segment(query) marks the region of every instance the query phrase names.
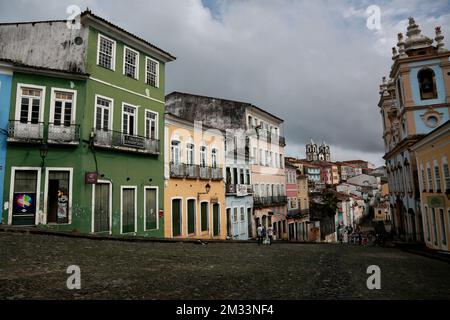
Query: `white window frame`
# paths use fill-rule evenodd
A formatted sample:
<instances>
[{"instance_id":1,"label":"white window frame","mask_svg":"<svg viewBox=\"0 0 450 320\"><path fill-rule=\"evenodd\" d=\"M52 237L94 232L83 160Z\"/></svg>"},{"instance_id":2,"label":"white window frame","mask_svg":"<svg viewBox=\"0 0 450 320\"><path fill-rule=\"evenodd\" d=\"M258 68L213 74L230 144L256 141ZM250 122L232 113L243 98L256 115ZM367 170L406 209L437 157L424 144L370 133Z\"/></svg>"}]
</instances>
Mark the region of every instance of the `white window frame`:
<instances>
[{"instance_id":1,"label":"white window frame","mask_svg":"<svg viewBox=\"0 0 450 320\"><path fill-rule=\"evenodd\" d=\"M145 137L149 137L149 132L147 132L147 127L146 122L148 118L147 117L148 114L152 114L156 116L154 122L155 120L155 138L153 139L158 140L159 138L159 115L157 112L147 109L145 109L145 120L144 129Z\"/></svg>"},{"instance_id":2,"label":"white window frame","mask_svg":"<svg viewBox=\"0 0 450 320\"><path fill-rule=\"evenodd\" d=\"M138 114L139 112L138 107L137 105L129 104L131 103L122 102L121 122L121 126L120 130L124 135L125 133L123 129L123 117L125 112L124 109L126 107L130 107L135 109L134 120L134 131L136 131L132 134L126 133L128 135L134 136L138 136ZM129 126L128 128L128 133L129 131Z\"/></svg>"},{"instance_id":3,"label":"white window frame","mask_svg":"<svg viewBox=\"0 0 450 320\"><path fill-rule=\"evenodd\" d=\"M178 165L182 163L182 154L181 141L178 139L172 139L171 142L170 147L171 145L170 155L171 163ZM174 156L175 152L173 151L177 150L178 156L178 162L175 162L175 158ZM177 144L175 145L172 143L176 142Z\"/></svg>"},{"instance_id":4,"label":"white window frame","mask_svg":"<svg viewBox=\"0 0 450 320\"><path fill-rule=\"evenodd\" d=\"M201 143L199 150L199 165L202 166L202 161L204 157L204 166L207 167L208 165L208 158L207 156L208 148L205 143ZM204 148L203 152L202 149L202 148Z\"/></svg>"},{"instance_id":5,"label":"white window frame","mask_svg":"<svg viewBox=\"0 0 450 320\"><path fill-rule=\"evenodd\" d=\"M56 100L55 93L58 92L63 92L70 93L73 95L72 104L71 121L71 125L76 123L76 106L77 94L77 90L58 88L52 87L51 90L50 111L50 123L54 123L55 105ZM61 120L61 124L62 126L64 122L64 118L62 115ZM97 104L97 100L96 98L96 102Z\"/></svg>"},{"instance_id":6,"label":"white window frame","mask_svg":"<svg viewBox=\"0 0 450 320\"><path fill-rule=\"evenodd\" d=\"M128 50L136 54L136 58L135 73L132 79L139 80L139 68L140 56L139 52L127 46L124 46L123 53L123 76L124 74L127 78L129 76L127 75L126 74L126 68L125 70L126 62L126 51Z\"/></svg>"},{"instance_id":7,"label":"white window frame","mask_svg":"<svg viewBox=\"0 0 450 320\"><path fill-rule=\"evenodd\" d=\"M441 162L442 168L443 178L445 189L450 189L450 183L446 182L450 179L450 169L447 158L445 155L442 159L442 164ZM446 176L444 167L447 165L447 170L449 174L448 176Z\"/></svg>"},{"instance_id":8,"label":"white window frame","mask_svg":"<svg viewBox=\"0 0 450 320\"><path fill-rule=\"evenodd\" d=\"M159 230L159 187L157 186L144 186L144 198L143 196L144 202L144 213L143 211L144 217L144 231L150 231ZM157 209L156 216L156 229L146 229L146 224L147 220L146 213L146 203L147 199L146 192L147 189L155 189L156 191L156 211Z\"/></svg>"},{"instance_id":9,"label":"white window frame","mask_svg":"<svg viewBox=\"0 0 450 320\"><path fill-rule=\"evenodd\" d=\"M45 101L46 87L44 86L35 85L23 83L19 83L17 84L16 101L15 120L20 121L22 90L22 88L28 88L37 89L41 90L40 104L39 117L38 122L43 122L44 120Z\"/></svg>"},{"instance_id":10,"label":"white window frame","mask_svg":"<svg viewBox=\"0 0 450 320\"><path fill-rule=\"evenodd\" d=\"M39 221L40 199L41 172L42 168L38 167L23 167L13 166L12 168L11 166L10 188L9 202L8 217L8 224L10 225L12 224L13 206L14 187L15 175L15 171L37 171L36 202L35 225L38 225Z\"/></svg>"},{"instance_id":11,"label":"white window frame","mask_svg":"<svg viewBox=\"0 0 450 320\"><path fill-rule=\"evenodd\" d=\"M159 61L158 61L147 56L146 58L145 69L145 84L146 84L153 87L151 84L148 84L148 62L149 60L156 63L156 72L155 87L158 88L160 87L160 82L159 84L160 78L159 74L160 72Z\"/></svg>"},{"instance_id":12,"label":"white window frame","mask_svg":"<svg viewBox=\"0 0 450 320\"><path fill-rule=\"evenodd\" d=\"M44 197L44 206L43 210L44 214L44 219L43 223L46 224L48 223L47 209L48 205L48 192L49 172L54 171L69 172L69 188L68 211L68 223L59 223L56 225L70 225L72 222L72 201L73 197L72 193L73 187L73 167L46 167L45 174Z\"/></svg>"},{"instance_id":13,"label":"white window frame","mask_svg":"<svg viewBox=\"0 0 450 320\"><path fill-rule=\"evenodd\" d=\"M120 189L120 228L119 233L122 234L129 234L136 233L137 231L137 186L121 186ZM122 233L123 227L123 190L125 189L134 189L134 198L135 203L134 214L135 217L134 222L134 232Z\"/></svg>"},{"instance_id":14,"label":"white window frame","mask_svg":"<svg viewBox=\"0 0 450 320\"><path fill-rule=\"evenodd\" d=\"M186 145L186 164L189 165L195 165L195 151L196 147L193 140L192 139L188 139L185 145ZM189 147L192 146L192 149Z\"/></svg>"},{"instance_id":15,"label":"white window frame","mask_svg":"<svg viewBox=\"0 0 450 320\"><path fill-rule=\"evenodd\" d=\"M97 102L98 98L110 101L111 103L109 109L110 109L108 123L108 130L112 130L113 126L113 117L114 103L114 99L104 96L96 94L95 96L94 111L94 121L93 128L96 129L97 115L96 108L97 110ZM103 125L103 120L102 123Z\"/></svg>"},{"instance_id":16,"label":"white window frame","mask_svg":"<svg viewBox=\"0 0 450 320\"><path fill-rule=\"evenodd\" d=\"M434 177L434 184L436 192L439 190L441 190L442 176L440 170L439 162L435 159L433 161L433 169L432 169ZM438 170L436 175L436 169Z\"/></svg>"},{"instance_id":17,"label":"white window frame","mask_svg":"<svg viewBox=\"0 0 450 320\"><path fill-rule=\"evenodd\" d=\"M99 62L100 56L100 44L101 38L105 38L104 39L112 42L113 43L112 50L111 68L109 70L115 71L116 59L116 45L117 45L116 41L102 34L98 34L97 45L97 57L96 62L98 67L99 66L103 68L108 69L107 67L101 66Z\"/></svg>"},{"instance_id":18,"label":"white window frame","mask_svg":"<svg viewBox=\"0 0 450 320\"><path fill-rule=\"evenodd\" d=\"M96 182L99 184L109 184L109 230L109 234L112 234L112 194L113 196L112 189L112 182L108 180L100 180L100 179ZM92 184L92 197L91 218L91 233L95 233L94 225L95 217L94 219L95 209L95 190L96 184Z\"/></svg>"}]
</instances>

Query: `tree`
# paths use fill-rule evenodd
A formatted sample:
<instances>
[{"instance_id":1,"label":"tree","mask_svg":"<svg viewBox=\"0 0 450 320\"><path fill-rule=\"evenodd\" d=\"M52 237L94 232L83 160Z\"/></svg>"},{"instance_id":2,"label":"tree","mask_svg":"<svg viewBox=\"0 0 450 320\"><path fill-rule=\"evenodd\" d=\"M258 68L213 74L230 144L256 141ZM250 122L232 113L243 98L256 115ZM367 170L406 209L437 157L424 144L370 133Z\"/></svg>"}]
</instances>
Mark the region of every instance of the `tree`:
<instances>
[{"instance_id":1,"label":"tree","mask_svg":"<svg viewBox=\"0 0 450 320\"><path fill-rule=\"evenodd\" d=\"M323 194L322 207L323 214L324 214L329 217L334 217L338 208L338 200L336 196L336 195L331 192L328 192Z\"/></svg>"}]
</instances>

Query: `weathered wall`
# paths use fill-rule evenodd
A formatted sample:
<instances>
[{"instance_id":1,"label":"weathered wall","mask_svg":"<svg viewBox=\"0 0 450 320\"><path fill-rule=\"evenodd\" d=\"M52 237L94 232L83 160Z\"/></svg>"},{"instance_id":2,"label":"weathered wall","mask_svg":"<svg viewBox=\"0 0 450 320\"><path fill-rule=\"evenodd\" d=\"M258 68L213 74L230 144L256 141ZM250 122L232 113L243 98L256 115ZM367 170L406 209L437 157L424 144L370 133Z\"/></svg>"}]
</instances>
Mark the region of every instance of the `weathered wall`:
<instances>
[{"instance_id":1,"label":"weathered wall","mask_svg":"<svg viewBox=\"0 0 450 320\"><path fill-rule=\"evenodd\" d=\"M203 125L222 130L233 129L245 129L246 122L245 113L246 108L249 104L234 101L218 99L207 97L191 95L187 95L175 92L166 96L166 112L169 112L177 116L190 121L202 121Z\"/></svg>"},{"instance_id":2,"label":"weathered wall","mask_svg":"<svg viewBox=\"0 0 450 320\"><path fill-rule=\"evenodd\" d=\"M0 58L7 59L29 65L61 70L65 70L75 72L85 72L86 68L85 63L86 59L85 55L86 51L88 35L87 29L83 27L78 30L68 28L65 21L61 22L46 22L19 24L6 24L0 25ZM79 37L83 40L81 44L75 44L75 38Z\"/></svg>"}]
</instances>

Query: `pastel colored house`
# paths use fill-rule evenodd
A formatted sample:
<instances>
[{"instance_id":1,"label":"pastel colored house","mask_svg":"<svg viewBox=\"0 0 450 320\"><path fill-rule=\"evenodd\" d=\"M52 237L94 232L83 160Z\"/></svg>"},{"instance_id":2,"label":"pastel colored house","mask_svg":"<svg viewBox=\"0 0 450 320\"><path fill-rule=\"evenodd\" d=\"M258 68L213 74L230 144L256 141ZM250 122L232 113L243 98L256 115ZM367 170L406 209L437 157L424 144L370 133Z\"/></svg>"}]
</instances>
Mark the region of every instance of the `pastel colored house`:
<instances>
[{"instance_id":1,"label":"pastel colored house","mask_svg":"<svg viewBox=\"0 0 450 320\"><path fill-rule=\"evenodd\" d=\"M222 131L204 126L197 122L191 122L168 113L165 117L165 137L166 141L165 160L165 177L164 200L166 209L164 213L165 221L164 236L168 238L226 239L227 229L225 207L224 160L224 136Z\"/></svg>"},{"instance_id":2,"label":"pastel colored house","mask_svg":"<svg viewBox=\"0 0 450 320\"><path fill-rule=\"evenodd\" d=\"M63 20L0 24L1 41L0 58L12 60L14 71L8 128L8 150L6 162L4 200L8 203L4 212L3 223L15 225L33 225L60 230L94 233L137 235L163 237L164 219L160 213L163 209L164 163L164 98L165 64L176 59L171 54L88 11L81 13L78 27Z\"/></svg>"}]
</instances>

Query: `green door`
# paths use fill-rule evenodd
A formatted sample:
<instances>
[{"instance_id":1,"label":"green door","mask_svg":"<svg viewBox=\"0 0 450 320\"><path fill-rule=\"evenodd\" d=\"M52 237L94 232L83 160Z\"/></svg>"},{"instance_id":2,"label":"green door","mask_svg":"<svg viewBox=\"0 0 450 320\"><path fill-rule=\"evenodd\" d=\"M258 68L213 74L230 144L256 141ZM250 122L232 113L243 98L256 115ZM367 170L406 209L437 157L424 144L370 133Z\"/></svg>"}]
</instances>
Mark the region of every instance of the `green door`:
<instances>
[{"instance_id":1,"label":"green door","mask_svg":"<svg viewBox=\"0 0 450 320\"><path fill-rule=\"evenodd\" d=\"M173 200L172 201L172 233L173 237L180 236L181 234L181 199L175 199Z\"/></svg>"},{"instance_id":2,"label":"green door","mask_svg":"<svg viewBox=\"0 0 450 320\"><path fill-rule=\"evenodd\" d=\"M95 192L94 199L95 203L94 208L94 232L110 232L110 183L99 183L95 185Z\"/></svg>"},{"instance_id":3,"label":"green door","mask_svg":"<svg viewBox=\"0 0 450 320\"><path fill-rule=\"evenodd\" d=\"M201 231L205 231L209 230L208 225L208 203L206 202L202 202L201 205Z\"/></svg>"},{"instance_id":4,"label":"green door","mask_svg":"<svg viewBox=\"0 0 450 320\"><path fill-rule=\"evenodd\" d=\"M135 216L136 212L135 207L135 189L131 188L124 188L122 191L122 233L126 233L135 232Z\"/></svg>"},{"instance_id":5,"label":"green door","mask_svg":"<svg viewBox=\"0 0 450 320\"><path fill-rule=\"evenodd\" d=\"M146 230L150 230L157 229L158 227L158 223L157 221L158 217L157 198L157 193L156 189L151 188L147 188L145 189L146 197L145 209L146 219Z\"/></svg>"},{"instance_id":6,"label":"green door","mask_svg":"<svg viewBox=\"0 0 450 320\"><path fill-rule=\"evenodd\" d=\"M193 199L191 199L187 201L188 219L188 234L194 234L195 232L195 200Z\"/></svg>"},{"instance_id":7,"label":"green door","mask_svg":"<svg viewBox=\"0 0 450 320\"><path fill-rule=\"evenodd\" d=\"M213 236L217 236L220 234L219 223L219 204L213 204Z\"/></svg>"}]
</instances>

